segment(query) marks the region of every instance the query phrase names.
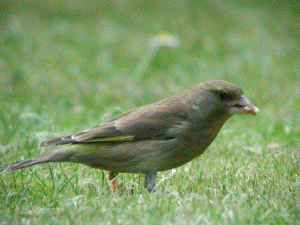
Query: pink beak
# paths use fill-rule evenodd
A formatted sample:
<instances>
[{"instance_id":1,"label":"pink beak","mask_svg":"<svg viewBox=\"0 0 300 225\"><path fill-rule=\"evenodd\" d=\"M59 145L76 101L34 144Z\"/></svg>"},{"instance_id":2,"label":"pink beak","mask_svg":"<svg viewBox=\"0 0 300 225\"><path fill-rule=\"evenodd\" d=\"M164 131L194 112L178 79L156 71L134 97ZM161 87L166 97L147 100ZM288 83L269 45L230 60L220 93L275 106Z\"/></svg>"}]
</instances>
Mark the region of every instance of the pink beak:
<instances>
[{"instance_id":1,"label":"pink beak","mask_svg":"<svg viewBox=\"0 0 300 225\"><path fill-rule=\"evenodd\" d=\"M243 96L237 101L230 105L230 107L229 112L233 114L250 114L255 115L261 111L256 107L247 99L245 95L241 95Z\"/></svg>"}]
</instances>

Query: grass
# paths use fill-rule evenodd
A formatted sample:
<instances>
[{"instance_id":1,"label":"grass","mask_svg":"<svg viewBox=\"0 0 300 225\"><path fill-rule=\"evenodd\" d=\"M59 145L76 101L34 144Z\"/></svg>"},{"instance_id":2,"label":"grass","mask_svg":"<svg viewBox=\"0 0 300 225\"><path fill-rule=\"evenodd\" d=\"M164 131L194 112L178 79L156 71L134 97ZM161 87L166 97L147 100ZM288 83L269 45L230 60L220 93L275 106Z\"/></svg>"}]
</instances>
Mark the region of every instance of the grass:
<instances>
[{"instance_id":1,"label":"grass","mask_svg":"<svg viewBox=\"0 0 300 225\"><path fill-rule=\"evenodd\" d=\"M0 165L35 156L48 151L37 147L40 141L81 131L111 118L130 108L150 103L179 92L196 83L212 79L225 79L242 87L248 97L262 112L255 117L247 116L235 116L228 121L214 142L202 156L179 168L158 174L156 190L149 195L143 188L143 176L138 174L119 174L117 182L119 187L117 193L112 193L112 189L107 180L107 172L69 163L37 165L11 173L0 173L0 224L157 224L300 224L300 177L299 130L300 86L299 77L300 53L299 7L295 1L262 1L211 1L203 3L196 1L115 1L65 1L63 5L56 0L35 2L27 0L22 2L0 1L0 85ZM172 35L178 39L178 46L167 46L169 39L162 39ZM160 38L159 46L154 49L148 44L155 36Z\"/></svg>"}]
</instances>

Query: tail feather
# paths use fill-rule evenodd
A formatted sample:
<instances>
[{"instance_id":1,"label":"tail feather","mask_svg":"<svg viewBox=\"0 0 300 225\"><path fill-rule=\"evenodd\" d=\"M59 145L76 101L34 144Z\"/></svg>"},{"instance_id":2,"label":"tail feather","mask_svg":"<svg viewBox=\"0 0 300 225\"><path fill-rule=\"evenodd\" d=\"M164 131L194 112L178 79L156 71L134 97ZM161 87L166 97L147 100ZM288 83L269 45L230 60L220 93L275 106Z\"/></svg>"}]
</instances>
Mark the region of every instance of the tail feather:
<instances>
[{"instance_id":1,"label":"tail feather","mask_svg":"<svg viewBox=\"0 0 300 225\"><path fill-rule=\"evenodd\" d=\"M69 136L58 138L53 139L41 142L39 145L39 147L52 146L50 145L56 146L61 145L70 144L78 142L77 140L73 140L72 137L72 135Z\"/></svg>"},{"instance_id":2,"label":"tail feather","mask_svg":"<svg viewBox=\"0 0 300 225\"><path fill-rule=\"evenodd\" d=\"M33 165L38 164L49 162L61 162L68 161L66 160L70 157L70 153L66 152L62 152L56 151L58 152L54 152L43 155L37 156L36 157L23 160L16 162L3 166L0 167L0 169L7 169L4 171L8 172L16 170Z\"/></svg>"}]
</instances>

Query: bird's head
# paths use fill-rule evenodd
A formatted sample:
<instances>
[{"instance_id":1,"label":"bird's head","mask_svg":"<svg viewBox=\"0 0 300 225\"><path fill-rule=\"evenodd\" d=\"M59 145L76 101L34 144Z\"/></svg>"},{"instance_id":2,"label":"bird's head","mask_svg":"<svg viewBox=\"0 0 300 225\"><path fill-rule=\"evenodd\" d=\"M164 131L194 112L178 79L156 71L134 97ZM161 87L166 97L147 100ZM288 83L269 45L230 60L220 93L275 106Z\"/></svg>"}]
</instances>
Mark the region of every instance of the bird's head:
<instances>
[{"instance_id":1,"label":"bird's head","mask_svg":"<svg viewBox=\"0 0 300 225\"><path fill-rule=\"evenodd\" d=\"M220 80L215 80L202 83L198 86L194 86L193 90L192 106L193 110L201 112L206 112L206 114L213 114L222 116L229 117L234 114L249 114L254 115L258 113L259 109L252 104L246 97L243 91L238 87L230 83Z\"/></svg>"}]
</instances>

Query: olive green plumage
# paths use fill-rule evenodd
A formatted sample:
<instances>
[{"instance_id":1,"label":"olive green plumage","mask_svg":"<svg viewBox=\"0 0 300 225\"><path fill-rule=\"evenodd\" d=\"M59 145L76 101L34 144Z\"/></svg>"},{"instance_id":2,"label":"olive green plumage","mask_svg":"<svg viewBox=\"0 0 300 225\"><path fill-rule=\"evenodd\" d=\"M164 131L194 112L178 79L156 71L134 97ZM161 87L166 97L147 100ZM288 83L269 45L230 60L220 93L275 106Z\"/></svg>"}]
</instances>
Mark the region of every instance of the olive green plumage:
<instances>
[{"instance_id":1,"label":"olive green plumage","mask_svg":"<svg viewBox=\"0 0 300 225\"><path fill-rule=\"evenodd\" d=\"M98 126L73 135L42 142L39 146L58 146L57 151L0 167L11 171L36 164L48 162L72 162L85 164L92 167L107 170L115 175L119 172L138 173L145 173L145 186L150 191L155 187L155 177L157 172L171 169L183 165L203 153L214 139L227 119L234 114L256 114L260 111L248 101L241 89L234 85L224 81L208 81L194 86L181 93L155 103L136 108L126 112L112 120L103 123Z\"/></svg>"}]
</instances>

